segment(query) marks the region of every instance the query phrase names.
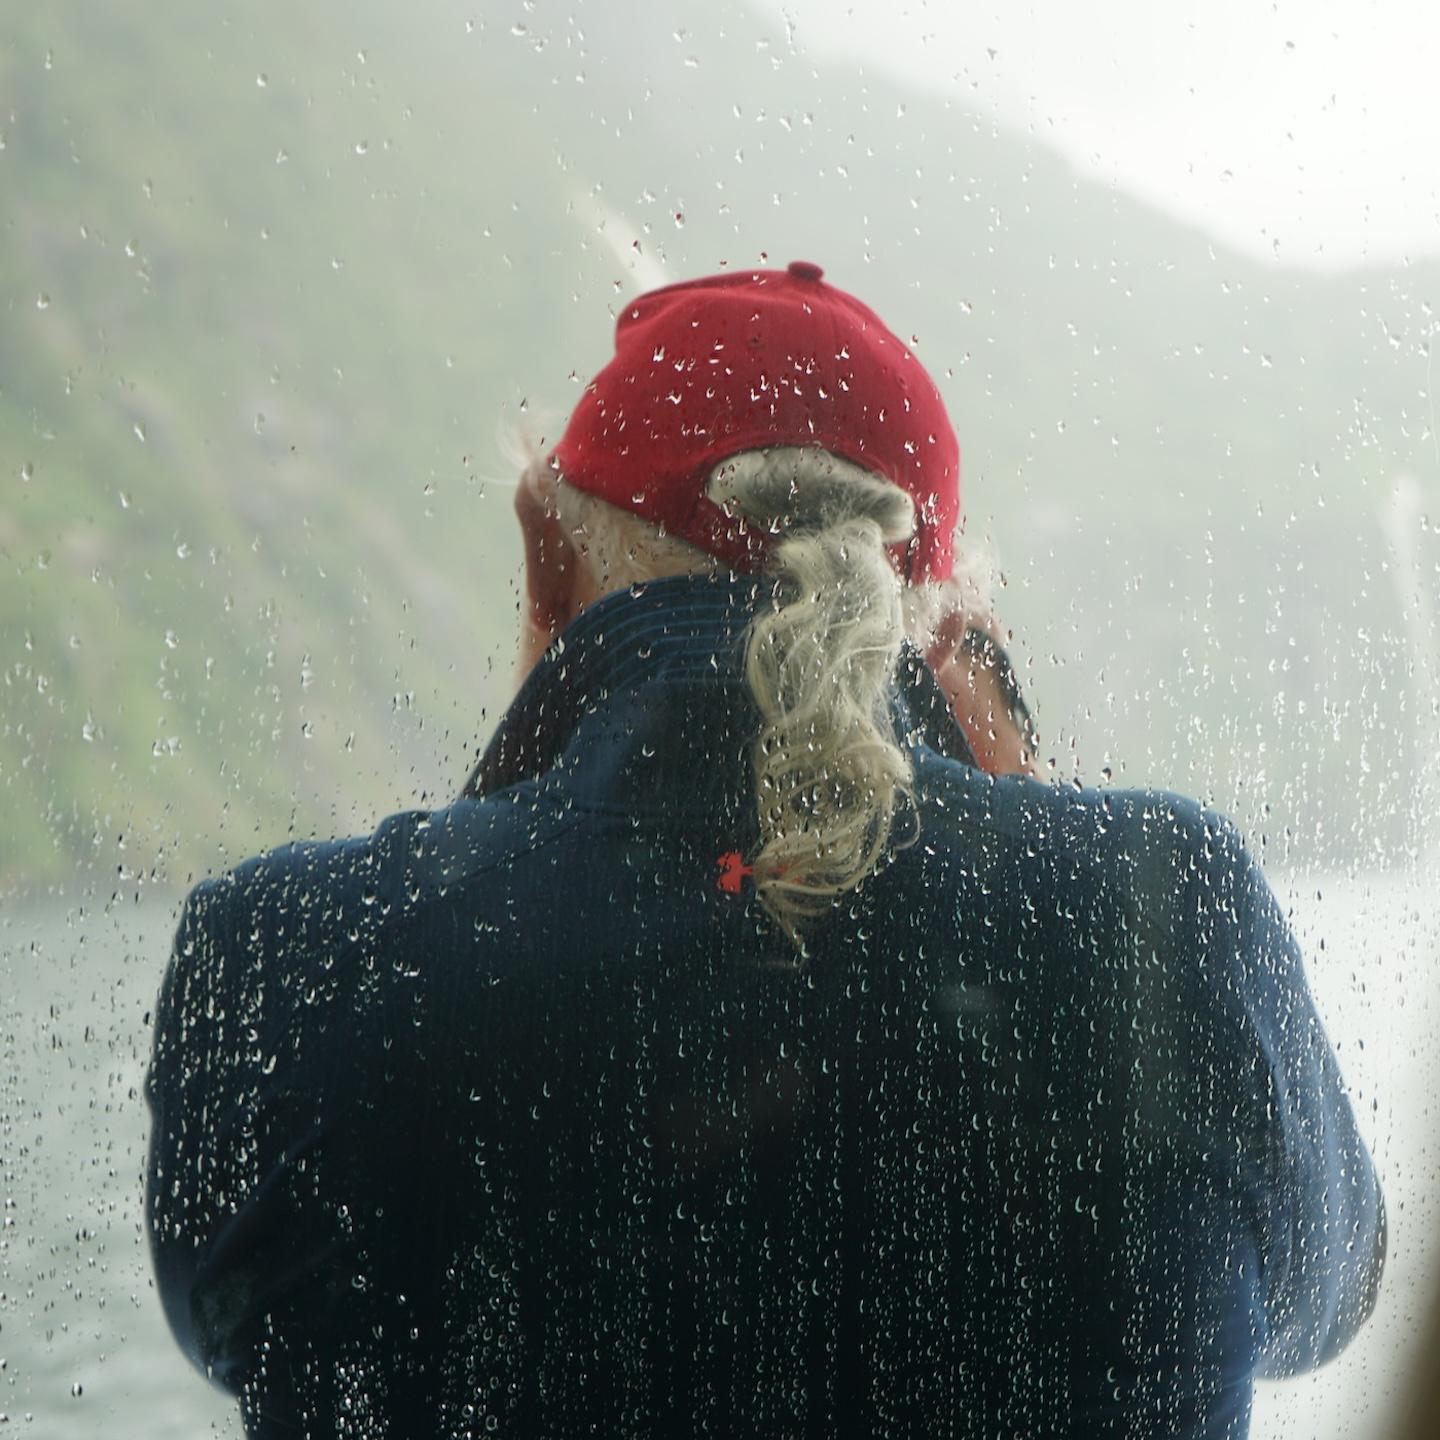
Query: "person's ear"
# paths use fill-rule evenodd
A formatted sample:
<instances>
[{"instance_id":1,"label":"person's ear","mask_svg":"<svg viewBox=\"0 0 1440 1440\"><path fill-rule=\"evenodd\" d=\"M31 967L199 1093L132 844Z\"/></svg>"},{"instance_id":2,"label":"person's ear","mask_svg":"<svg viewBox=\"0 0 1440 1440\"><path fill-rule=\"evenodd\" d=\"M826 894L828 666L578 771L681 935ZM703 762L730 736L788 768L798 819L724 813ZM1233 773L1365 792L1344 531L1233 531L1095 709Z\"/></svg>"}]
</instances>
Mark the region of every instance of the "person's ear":
<instances>
[{"instance_id":1,"label":"person's ear","mask_svg":"<svg viewBox=\"0 0 1440 1440\"><path fill-rule=\"evenodd\" d=\"M560 521L556 496L557 479L551 467L539 460L523 472L515 495L515 509L524 545L526 598L520 661L523 676L576 614L582 562Z\"/></svg>"}]
</instances>

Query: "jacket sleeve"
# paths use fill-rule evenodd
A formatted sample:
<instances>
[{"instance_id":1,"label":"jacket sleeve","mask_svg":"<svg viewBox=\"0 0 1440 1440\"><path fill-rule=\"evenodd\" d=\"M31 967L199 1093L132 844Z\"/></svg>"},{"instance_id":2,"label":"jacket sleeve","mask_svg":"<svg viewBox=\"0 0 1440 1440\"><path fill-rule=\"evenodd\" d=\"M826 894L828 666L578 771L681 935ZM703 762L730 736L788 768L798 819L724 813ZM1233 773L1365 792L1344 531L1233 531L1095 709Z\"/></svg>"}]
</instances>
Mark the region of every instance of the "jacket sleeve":
<instances>
[{"instance_id":1,"label":"jacket sleeve","mask_svg":"<svg viewBox=\"0 0 1440 1440\"><path fill-rule=\"evenodd\" d=\"M1206 872L1216 887L1220 920L1216 939L1230 935L1229 954L1217 956L1245 1012L1243 1020L1262 1063L1256 1067L1265 1089L1253 1111L1268 1131L1257 1142L1266 1181L1263 1289L1266 1327L1259 1374L1270 1378L1294 1374L1324 1365L1347 1345L1374 1308L1385 1254L1386 1228L1383 1198L1372 1160L1361 1139L1334 1052L1307 987L1299 946L1271 889L1230 825L1221 824Z\"/></svg>"},{"instance_id":2,"label":"jacket sleeve","mask_svg":"<svg viewBox=\"0 0 1440 1440\"><path fill-rule=\"evenodd\" d=\"M273 1361L273 1328L283 1317L292 1335L364 1328L361 1285L401 1243L380 1217L394 1216L411 1186L428 1133L425 1106L395 1101L428 1093L416 1018L425 1012L412 952L425 953L412 919L404 928L412 949L399 951L386 938L402 907L389 897L403 884L410 832L400 827L379 860L370 841L282 847L196 889L185 902L158 1003L146 1091L152 1117L146 1181L146 1212L156 1283L171 1330L193 1363L213 1380L237 1393L267 1365L269 1404L281 1405L277 1368L298 1376L304 1364Z\"/></svg>"},{"instance_id":3,"label":"jacket sleeve","mask_svg":"<svg viewBox=\"0 0 1440 1440\"><path fill-rule=\"evenodd\" d=\"M214 1070L225 1065L227 1049L238 1042L223 1000L224 956L218 912L223 907L220 886L211 880L194 889L184 903L154 1016L154 1038L145 1089L151 1120L146 1173L145 1211L158 1290L169 1325L183 1351L202 1370L206 1364L190 1303L201 1254L201 1239L213 1219L219 1180L213 1151L217 1104L208 1087Z\"/></svg>"},{"instance_id":4,"label":"jacket sleeve","mask_svg":"<svg viewBox=\"0 0 1440 1440\"><path fill-rule=\"evenodd\" d=\"M145 1088L152 1118L146 1178L146 1216L157 1289L175 1340L199 1370L234 1392L252 1371L264 1344L265 1317L288 1298L303 1294L327 1305L347 1280L332 1204L296 1205L308 1174L315 1194L320 1135L314 1093L324 1092L327 1069L342 1066L356 1032L336 1024L330 1044L309 1055L304 1048L307 987L296 985L294 946L305 938L297 923L290 943L277 928L294 922L303 900L300 886L279 881L275 888L285 898L278 906L264 901L265 882L253 867L198 886L185 902L155 1013L154 1042Z\"/></svg>"}]
</instances>

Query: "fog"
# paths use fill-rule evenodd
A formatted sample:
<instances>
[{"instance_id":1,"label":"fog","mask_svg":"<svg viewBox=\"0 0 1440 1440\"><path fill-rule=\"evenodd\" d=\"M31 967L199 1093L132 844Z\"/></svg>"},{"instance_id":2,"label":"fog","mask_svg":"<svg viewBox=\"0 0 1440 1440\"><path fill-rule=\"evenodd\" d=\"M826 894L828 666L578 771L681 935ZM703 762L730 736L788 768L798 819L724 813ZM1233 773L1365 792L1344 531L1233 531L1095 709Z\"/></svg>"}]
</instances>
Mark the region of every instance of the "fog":
<instances>
[{"instance_id":1,"label":"fog","mask_svg":"<svg viewBox=\"0 0 1440 1440\"><path fill-rule=\"evenodd\" d=\"M1427 98L1430 78L1440 60L1440 19L1420 4L1276 3L1261 8L1235 0L1199 7L1112 3L1099 12L1050 1L983 12L936 5L830 7L810 0L772 6L789 24L794 44L807 52L883 71L899 84L960 101L1064 154L1083 175L1138 196L1225 245L1289 266L1330 269L1433 258L1440 246L1440 131Z\"/></svg>"},{"instance_id":2,"label":"fog","mask_svg":"<svg viewBox=\"0 0 1440 1440\"><path fill-rule=\"evenodd\" d=\"M1092 29L1058 5L961 26L951 10L758 4L476 5L200 8L54 2L0 19L0 783L5 1226L0 1252L0 1410L47 1433L185 1434L238 1424L168 1346L147 1276L138 1210L144 1117L137 1089L175 905L188 885L286 838L367 832L384 814L453 797L512 693L520 567L507 436L548 440L607 351L617 309L640 288L714 270L809 259L884 315L940 383L961 442L967 541L997 574L998 608L1038 722L1047 780L1176 788L1232 815L1297 917L1313 982L1392 1201L1392 1264L1382 1312L1353 1351L1315 1378L1263 1392L1254 1434L1376 1436L1402 1387L1436 1226L1428 1032L1440 958L1440 799L1433 776L1440 731L1440 454L1431 381L1440 272L1435 127L1426 105L1438 39L1429 13L1223 6L1180 22L1132 5Z\"/></svg>"}]
</instances>

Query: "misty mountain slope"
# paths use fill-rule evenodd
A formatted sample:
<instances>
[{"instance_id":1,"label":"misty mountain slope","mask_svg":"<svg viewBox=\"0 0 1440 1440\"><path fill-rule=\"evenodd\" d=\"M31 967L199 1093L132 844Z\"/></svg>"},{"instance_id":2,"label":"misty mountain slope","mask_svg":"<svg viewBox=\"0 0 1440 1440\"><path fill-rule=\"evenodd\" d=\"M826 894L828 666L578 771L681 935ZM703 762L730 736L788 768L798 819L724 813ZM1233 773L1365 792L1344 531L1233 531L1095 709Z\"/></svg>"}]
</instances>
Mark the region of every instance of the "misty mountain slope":
<instances>
[{"instance_id":1,"label":"misty mountain slope","mask_svg":"<svg viewBox=\"0 0 1440 1440\"><path fill-rule=\"evenodd\" d=\"M407 15L375 2L305 15L268 0L235 15L166 2L127 19L67 0L0 21L0 275L0 642L5 678L0 785L13 821L0 845L0 874L17 883L124 872L179 880L294 831L342 830L454 786L507 694L517 561L495 426L562 414L608 350L610 318L637 283L736 265L815 258L908 336L943 387L961 438L971 528L992 535L1011 581L1004 598L1059 767L1174 784L1320 838L1322 856L1405 842L1413 734L1395 594L1377 522L1397 471L1435 474L1424 391L1434 266L1320 277L1236 257L1061 161L1045 146L880 77L811 63L796 38L738 5L632 4L624 22L592 0L549 24L521 5L470 16L446 5ZM1340 708L1325 699L1338 668L1359 681Z\"/></svg>"}]
</instances>

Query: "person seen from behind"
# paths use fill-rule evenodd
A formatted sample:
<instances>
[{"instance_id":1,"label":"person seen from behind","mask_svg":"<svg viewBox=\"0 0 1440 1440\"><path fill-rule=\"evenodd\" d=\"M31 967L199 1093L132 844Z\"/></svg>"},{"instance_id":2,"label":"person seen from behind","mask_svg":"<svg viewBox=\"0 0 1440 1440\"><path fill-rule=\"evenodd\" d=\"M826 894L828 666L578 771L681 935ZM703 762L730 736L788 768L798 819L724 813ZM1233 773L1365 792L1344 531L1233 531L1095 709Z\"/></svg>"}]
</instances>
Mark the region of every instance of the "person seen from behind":
<instances>
[{"instance_id":1,"label":"person seen from behind","mask_svg":"<svg viewBox=\"0 0 1440 1440\"><path fill-rule=\"evenodd\" d=\"M678 283L624 304L613 357L586 389L556 447L525 470L515 505L525 548L524 683L453 805L390 817L368 838L285 845L198 886L185 904L155 1021L147 1213L158 1286L177 1339L197 1366L236 1395L250 1437L891 1436L1244 1437L1255 1379L1309 1371L1343 1350L1373 1307L1385 1249L1383 1198L1283 912L1231 824L1175 793L1054 787L1033 778L1034 738L992 614L956 562L959 446L934 382L871 310L800 262Z\"/></svg>"}]
</instances>

